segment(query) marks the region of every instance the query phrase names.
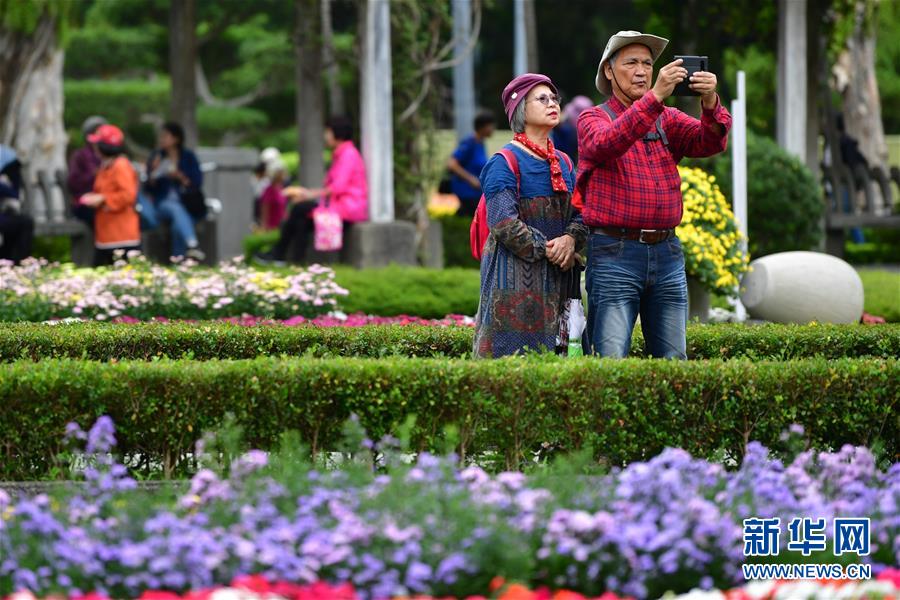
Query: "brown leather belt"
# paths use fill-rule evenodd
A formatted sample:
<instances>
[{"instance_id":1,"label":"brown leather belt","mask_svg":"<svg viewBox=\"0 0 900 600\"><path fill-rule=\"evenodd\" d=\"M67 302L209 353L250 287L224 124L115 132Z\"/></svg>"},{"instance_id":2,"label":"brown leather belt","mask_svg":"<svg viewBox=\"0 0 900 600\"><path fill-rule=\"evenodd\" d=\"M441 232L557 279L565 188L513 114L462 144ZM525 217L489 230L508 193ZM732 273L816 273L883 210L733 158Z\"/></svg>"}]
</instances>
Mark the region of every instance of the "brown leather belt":
<instances>
[{"instance_id":1,"label":"brown leather belt","mask_svg":"<svg viewBox=\"0 0 900 600\"><path fill-rule=\"evenodd\" d=\"M591 234L600 234L621 239L637 241L647 244L655 244L675 237L675 229L645 229L623 228L601 227L590 227Z\"/></svg>"}]
</instances>

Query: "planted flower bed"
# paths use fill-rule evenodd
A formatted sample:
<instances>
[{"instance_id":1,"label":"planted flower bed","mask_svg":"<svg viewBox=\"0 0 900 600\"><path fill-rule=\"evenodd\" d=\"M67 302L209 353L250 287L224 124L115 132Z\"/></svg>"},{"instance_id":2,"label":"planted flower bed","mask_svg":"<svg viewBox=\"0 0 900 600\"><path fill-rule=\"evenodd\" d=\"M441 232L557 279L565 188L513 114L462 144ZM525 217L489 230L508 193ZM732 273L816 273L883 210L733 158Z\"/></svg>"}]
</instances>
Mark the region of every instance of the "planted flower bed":
<instances>
[{"instance_id":1,"label":"planted flower bed","mask_svg":"<svg viewBox=\"0 0 900 600\"><path fill-rule=\"evenodd\" d=\"M715 590L694 590L685 594L667 593L662 600L830 600L837 598L844 600L894 600L900 592L900 570L889 569L882 572L876 580L860 582L820 581L789 582L766 580L725 591ZM137 600L357 600L361 597L350 583L335 585L322 582L304 585L281 581L271 583L264 577L257 575L237 576L228 586L220 586L191 591L183 594L167 591L152 590L143 592ZM544 586L533 590L520 583L508 583L498 576L491 583L489 596L476 595L468 596L465 600L584 600L634 600L607 591L593 598L568 590L552 591ZM25 591L9 596L5 600L39 600L32 592ZM95 593L81 597L83 600L110 600L105 595ZM437 599L420 593L411 600L453 600L450 598ZM394 600L409 600L400 595Z\"/></svg>"},{"instance_id":2,"label":"planted flower bed","mask_svg":"<svg viewBox=\"0 0 900 600\"><path fill-rule=\"evenodd\" d=\"M728 589L742 584L742 519L780 517L784 523L798 516L871 518L871 552L866 556L815 552L808 558L782 547L781 556L760 561L869 564L877 575L900 560L900 463L880 468L869 449L847 446L834 453L803 450L779 460L758 443L750 443L741 466L734 472L672 448L647 461L601 474L584 457L541 469L530 475L508 472L492 476L476 466L457 468L455 458L420 454L414 464L404 465L397 445L389 439L375 445L365 441L338 470L317 470L303 460L296 438L287 437L276 454L253 451L222 463L214 458L228 455L230 435L204 439L196 453L202 467L186 488L136 496L135 483L109 454L115 444L112 420L101 417L87 434L71 423L66 433L86 463L85 486L49 495L14 498L0 491L0 595L24 589L39 595L58 593L76 595L92 590L114 598L137 597L146 590L167 589L177 593L226 584L241 574L256 573L270 580L304 585L320 581L351 585L362 600L419 594L461 597L484 594L496 576L554 589L567 589L592 597L608 592L642 599L697 589Z\"/></svg>"},{"instance_id":3,"label":"planted flower bed","mask_svg":"<svg viewBox=\"0 0 900 600\"><path fill-rule=\"evenodd\" d=\"M289 275L251 269L237 259L213 269L202 268L186 263L167 268L151 263L138 254L110 268L77 268L70 264L61 265L49 264L46 260L26 259L20 267L0 259L0 321L42 321L53 318L80 317L105 321L124 315L144 320L159 317L194 319L239 316L246 313L278 318L297 316L314 317L335 309L338 297L348 292L335 283L333 270L317 265Z\"/></svg>"}]
</instances>

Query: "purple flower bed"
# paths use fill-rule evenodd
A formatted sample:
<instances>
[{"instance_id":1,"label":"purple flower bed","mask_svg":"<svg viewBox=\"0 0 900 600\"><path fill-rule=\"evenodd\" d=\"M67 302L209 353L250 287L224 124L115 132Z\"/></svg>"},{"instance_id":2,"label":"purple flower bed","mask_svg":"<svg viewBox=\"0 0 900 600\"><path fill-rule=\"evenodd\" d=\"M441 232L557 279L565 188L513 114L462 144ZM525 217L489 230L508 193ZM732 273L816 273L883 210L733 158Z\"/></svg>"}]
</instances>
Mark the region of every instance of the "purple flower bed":
<instances>
[{"instance_id":1,"label":"purple flower bed","mask_svg":"<svg viewBox=\"0 0 900 600\"><path fill-rule=\"evenodd\" d=\"M389 440L375 446L379 468L373 472L373 455L367 451L345 456L340 468L323 471L303 462L290 436L277 454L251 451L216 469L211 460L222 452L224 442L206 437L197 448L201 469L179 493L138 494L124 467L111 458L115 432L109 418L100 418L87 435L73 424L68 431L69 440L85 443L85 487L57 494L14 499L0 491L0 596L22 588L41 594L95 590L113 597L134 597L147 589L188 590L229 583L236 575L258 573L275 582L350 582L364 599L416 594L465 596L484 592L494 575L595 595L607 590L640 598L655 598L669 590L729 588L741 582L743 517L870 517L873 553L861 559L872 564L876 573L900 561L900 462L880 471L870 450L848 446L835 453L803 451L785 465L760 444L750 443L744 462L735 472L671 448L653 459L600 475L582 475L587 464L575 462L542 468L531 475L510 472L492 476L476 466L457 468L455 458L420 454L414 464L403 465L399 451ZM781 562L797 562L796 557L782 551ZM836 562L829 553L821 562Z\"/></svg>"}]
</instances>

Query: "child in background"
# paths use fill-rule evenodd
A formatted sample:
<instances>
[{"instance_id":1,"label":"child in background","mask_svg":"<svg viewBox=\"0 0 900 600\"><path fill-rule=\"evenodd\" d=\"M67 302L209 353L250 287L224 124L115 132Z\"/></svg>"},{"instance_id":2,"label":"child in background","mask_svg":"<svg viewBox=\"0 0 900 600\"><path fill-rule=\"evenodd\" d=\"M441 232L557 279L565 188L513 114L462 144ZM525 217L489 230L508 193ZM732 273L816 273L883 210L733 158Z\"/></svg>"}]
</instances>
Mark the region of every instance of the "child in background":
<instances>
[{"instance_id":1,"label":"child in background","mask_svg":"<svg viewBox=\"0 0 900 600\"><path fill-rule=\"evenodd\" d=\"M266 174L269 184L263 192L260 198L260 226L265 231L278 229L284 217L287 203L283 188L286 175L286 167L279 158L269 163L266 170Z\"/></svg>"},{"instance_id":2,"label":"child in background","mask_svg":"<svg viewBox=\"0 0 900 600\"><path fill-rule=\"evenodd\" d=\"M93 192L82 195L78 203L95 209L95 253L94 266L113 265L115 250L140 250L141 241L138 215L135 210L138 188L138 180L137 175L129 160L123 155L124 134L117 126L107 124L101 126L92 134L88 136L88 141L95 145L102 162L93 185Z\"/></svg>"}]
</instances>

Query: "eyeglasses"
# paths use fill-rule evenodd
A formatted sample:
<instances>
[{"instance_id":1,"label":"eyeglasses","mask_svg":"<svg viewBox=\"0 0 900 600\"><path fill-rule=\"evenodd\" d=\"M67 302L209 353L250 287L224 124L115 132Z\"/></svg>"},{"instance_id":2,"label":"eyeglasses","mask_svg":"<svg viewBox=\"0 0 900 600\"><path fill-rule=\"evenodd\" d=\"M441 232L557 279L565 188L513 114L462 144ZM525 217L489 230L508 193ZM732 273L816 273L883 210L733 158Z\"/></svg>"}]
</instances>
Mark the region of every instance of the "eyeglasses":
<instances>
[{"instance_id":1,"label":"eyeglasses","mask_svg":"<svg viewBox=\"0 0 900 600\"><path fill-rule=\"evenodd\" d=\"M537 101L546 107L551 105L551 103L561 106L561 99L559 95L553 94L542 94L532 99L532 101Z\"/></svg>"}]
</instances>

